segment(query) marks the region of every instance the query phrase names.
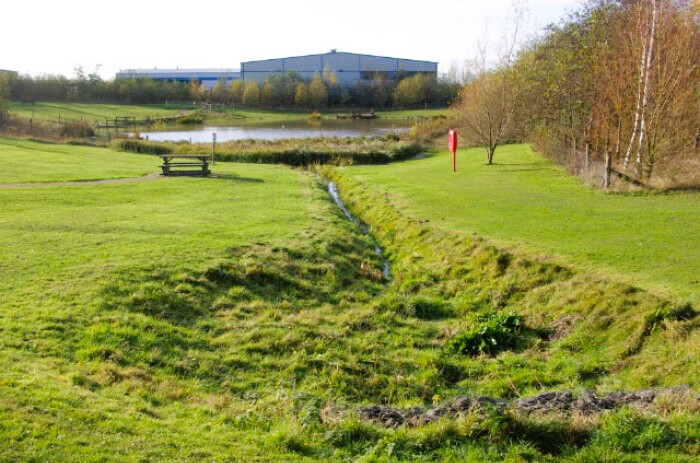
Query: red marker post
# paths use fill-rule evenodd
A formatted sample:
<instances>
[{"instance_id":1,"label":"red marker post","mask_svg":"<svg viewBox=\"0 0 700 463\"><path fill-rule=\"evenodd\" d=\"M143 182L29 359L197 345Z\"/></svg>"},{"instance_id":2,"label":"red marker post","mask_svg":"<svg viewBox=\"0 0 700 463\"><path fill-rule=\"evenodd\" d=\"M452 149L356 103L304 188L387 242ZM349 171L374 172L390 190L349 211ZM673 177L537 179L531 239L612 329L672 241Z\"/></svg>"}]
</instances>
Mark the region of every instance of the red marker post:
<instances>
[{"instance_id":1,"label":"red marker post","mask_svg":"<svg viewBox=\"0 0 700 463\"><path fill-rule=\"evenodd\" d=\"M448 149L452 152L453 156L453 172L456 172L456 153L458 145L458 138L457 134L455 130L450 130L448 136Z\"/></svg>"}]
</instances>

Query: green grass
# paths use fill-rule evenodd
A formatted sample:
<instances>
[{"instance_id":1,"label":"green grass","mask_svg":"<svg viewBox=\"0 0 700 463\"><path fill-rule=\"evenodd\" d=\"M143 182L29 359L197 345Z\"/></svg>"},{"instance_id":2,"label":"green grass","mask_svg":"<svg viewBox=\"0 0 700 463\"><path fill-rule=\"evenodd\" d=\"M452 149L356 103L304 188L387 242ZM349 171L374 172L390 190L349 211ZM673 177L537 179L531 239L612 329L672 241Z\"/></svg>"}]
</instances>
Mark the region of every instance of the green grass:
<instances>
[{"instance_id":1,"label":"green grass","mask_svg":"<svg viewBox=\"0 0 700 463\"><path fill-rule=\"evenodd\" d=\"M700 196L697 192L668 194L610 194L581 185L561 168L553 165L524 145L499 146L493 166L486 165L483 149L464 149L458 151L458 171L454 175L451 170L451 155L445 152L417 161L410 161L378 167L352 167L346 171L371 187L387 192L397 206L442 227L486 237L502 245L555 256L580 268L597 271L658 292L667 297L700 302Z\"/></svg>"},{"instance_id":2,"label":"green grass","mask_svg":"<svg viewBox=\"0 0 700 463\"><path fill-rule=\"evenodd\" d=\"M0 184L21 183L37 183L139 177L159 170L159 159L155 157L116 152L111 150L84 146L48 144L0 137L0 162L3 166L0 170Z\"/></svg>"},{"instance_id":3,"label":"green grass","mask_svg":"<svg viewBox=\"0 0 700 463\"><path fill-rule=\"evenodd\" d=\"M314 110L310 109L286 110L271 110L237 109L227 109L222 112L213 112L207 115L207 123L214 124L247 125L281 123L293 121L307 121L309 116ZM446 115L447 109L429 109L427 110L384 110L375 112L379 119L411 119L421 117L430 117ZM346 114L352 111L348 109L335 109L331 110L321 110L321 117L325 119L335 120L337 114Z\"/></svg>"},{"instance_id":4,"label":"green grass","mask_svg":"<svg viewBox=\"0 0 700 463\"><path fill-rule=\"evenodd\" d=\"M177 115L181 110L169 108L164 105L130 105L83 103L59 103L39 102L32 104L23 104L19 102L11 102L9 106L10 112L21 117L50 120L55 121L60 118L75 120L79 119L102 122L106 119L112 120L118 116L129 116L137 119L152 118Z\"/></svg>"},{"instance_id":5,"label":"green grass","mask_svg":"<svg viewBox=\"0 0 700 463\"><path fill-rule=\"evenodd\" d=\"M178 381L178 373L161 374L165 366L94 359L91 353L109 347L106 334L123 346L129 332L142 339L130 351L153 357L158 347L182 355L179 361L211 351L212 369L219 360L216 338L224 334L220 325L215 334L205 334L213 325L190 329L126 310L109 305L121 288L133 289L128 294L148 291L148 280L161 271L177 279L196 268L206 268L229 255L228 249L242 249L263 242L267 250L282 244L290 244L314 226L318 195L309 177L282 167L230 166L216 164L217 179L174 178L134 184L0 191L3 207L0 213L0 293L2 297L0 356L3 370L0 374L0 432L3 442L0 460L80 459L85 461L154 459L189 462L210 456L222 461L234 441L238 456L263 452L259 438L232 422L255 402L237 403L229 388L212 389L201 382L207 380L205 371ZM110 159L112 164L128 166L130 156ZM94 389L99 381L106 381L113 386ZM101 157L104 150L92 149L92 156ZM43 168L51 167L51 158L42 163ZM178 342L184 343L185 351L178 350ZM149 331L155 338L147 342Z\"/></svg>"},{"instance_id":6,"label":"green grass","mask_svg":"<svg viewBox=\"0 0 700 463\"><path fill-rule=\"evenodd\" d=\"M138 119L151 118L155 119L166 116L174 116L185 110L192 109L187 106L145 105L132 105L85 103L61 103L39 102L31 104L24 104L20 102L9 102L10 112L21 117L55 121L60 118L74 120L81 119L103 123L106 118L112 120L117 116L129 116ZM292 121L306 121L313 109L285 110L244 109L236 108L206 113L206 123L210 124L231 125L251 125L281 123ZM384 110L376 112L377 116L381 119L429 117L447 114L447 109L429 109L427 110ZM347 113L347 110L322 111L322 118L336 119L336 113Z\"/></svg>"},{"instance_id":7,"label":"green grass","mask_svg":"<svg viewBox=\"0 0 700 463\"><path fill-rule=\"evenodd\" d=\"M375 112L379 118L426 118L442 116L448 116L448 108L440 108L434 109L429 109L396 110L380 110Z\"/></svg>"},{"instance_id":8,"label":"green grass","mask_svg":"<svg viewBox=\"0 0 700 463\"><path fill-rule=\"evenodd\" d=\"M694 461L700 451L700 423L692 403L657 403L662 416L650 417L626 409L591 421L565 417L530 417L496 411L470 414L418 428L385 429L357 421L354 412L359 404L380 403L398 406L425 406L462 393L515 397L544 389L581 388L612 390L684 383L700 388L700 321L694 312L648 293L525 254L511 252L461 232L447 231L396 207L381 190L346 176L347 170L324 168L322 174L335 178L347 203L370 227L392 261L392 280L384 281L372 239L343 217L313 173L279 166L216 163L217 178L165 178L139 183L53 188L0 190L0 437L0 461L572 461L625 460ZM503 352L473 356L449 352L446 345L483 315L511 312L523 317L523 329L513 330L514 341ZM37 152L26 164L49 170L62 160L49 146L19 141L17 153ZM85 147L81 161L109 159L109 168L132 169L132 155ZM101 162L81 176L110 175Z\"/></svg>"}]
</instances>

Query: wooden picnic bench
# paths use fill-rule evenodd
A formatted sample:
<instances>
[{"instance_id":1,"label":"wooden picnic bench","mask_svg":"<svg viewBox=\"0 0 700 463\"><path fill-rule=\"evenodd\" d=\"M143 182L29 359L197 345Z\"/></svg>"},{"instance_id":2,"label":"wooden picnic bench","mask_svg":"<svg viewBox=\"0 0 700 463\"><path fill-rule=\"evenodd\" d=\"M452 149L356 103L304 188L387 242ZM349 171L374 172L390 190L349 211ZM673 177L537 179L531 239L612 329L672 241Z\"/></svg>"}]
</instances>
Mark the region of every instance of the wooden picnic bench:
<instances>
[{"instance_id":1,"label":"wooden picnic bench","mask_svg":"<svg viewBox=\"0 0 700 463\"><path fill-rule=\"evenodd\" d=\"M163 176L186 175L196 175L207 176L210 174L209 165L209 155L181 155L170 154L166 155L161 155L163 162L161 166ZM183 159L183 161L174 162L173 159ZM194 169L198 167L200 169Z\"/></svg>"}]
</instances>

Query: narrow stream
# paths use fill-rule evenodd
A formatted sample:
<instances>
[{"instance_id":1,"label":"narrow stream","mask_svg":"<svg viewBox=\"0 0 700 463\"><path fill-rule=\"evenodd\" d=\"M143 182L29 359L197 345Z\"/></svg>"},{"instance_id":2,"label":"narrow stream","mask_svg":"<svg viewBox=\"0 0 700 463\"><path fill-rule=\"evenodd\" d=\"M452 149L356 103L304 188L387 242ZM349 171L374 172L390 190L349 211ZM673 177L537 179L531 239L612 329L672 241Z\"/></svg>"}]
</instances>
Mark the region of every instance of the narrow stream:
<instances>
[{"instance_id":1,"label":"narrow stream","mask_svg":"<svg viewBox=\"0 0 700 463\"><path fill-rule=\"evenodd\" d=\"M359 227L364 234L370 234L367 226L360 221L351 213L349 211L341 199L340 199L336 184L332 181L328 181L328 192L334 201L348 219ZM382 275L386 280L390 280L390 262L384 257ZM379 245L375 242L375 251L378 255L383 257L383 251Z\"/></svg>"}]
</instances>

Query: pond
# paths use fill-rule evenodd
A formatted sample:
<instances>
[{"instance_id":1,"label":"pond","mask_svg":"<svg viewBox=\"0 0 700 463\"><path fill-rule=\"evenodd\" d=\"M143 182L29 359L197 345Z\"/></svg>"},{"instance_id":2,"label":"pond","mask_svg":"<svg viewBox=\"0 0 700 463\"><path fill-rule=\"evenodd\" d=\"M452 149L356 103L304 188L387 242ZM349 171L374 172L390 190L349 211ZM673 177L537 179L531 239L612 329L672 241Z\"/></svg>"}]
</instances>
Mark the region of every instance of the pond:
<instances>
[{"instance_id":1,"label":"pond","mask_svg":"<svg viewBox=\"0 0 700 463\"><path fill-rule=\"evenodd\" d=\"M141 137L156 141L188 141L193 143L212 142L212 134L216 133L217 142L231 141L249 139L275 140L280 139L291 139L325 137L339 137L384 136L390 132L405 132L410 128L390 121L372 120L324 120L320 121L286 121L281 123L238 126L212 126L179 128L160 131L145 131L139 132Z\"/></svg>"}]
</instances>

